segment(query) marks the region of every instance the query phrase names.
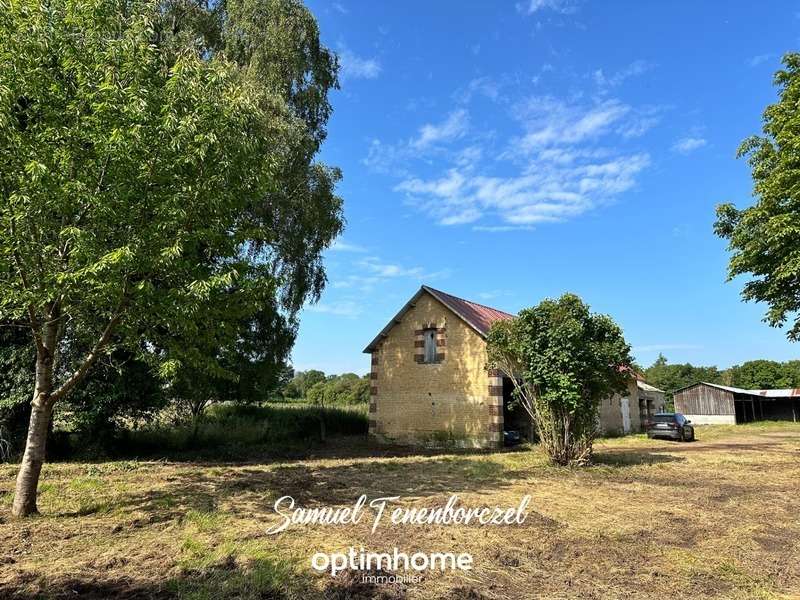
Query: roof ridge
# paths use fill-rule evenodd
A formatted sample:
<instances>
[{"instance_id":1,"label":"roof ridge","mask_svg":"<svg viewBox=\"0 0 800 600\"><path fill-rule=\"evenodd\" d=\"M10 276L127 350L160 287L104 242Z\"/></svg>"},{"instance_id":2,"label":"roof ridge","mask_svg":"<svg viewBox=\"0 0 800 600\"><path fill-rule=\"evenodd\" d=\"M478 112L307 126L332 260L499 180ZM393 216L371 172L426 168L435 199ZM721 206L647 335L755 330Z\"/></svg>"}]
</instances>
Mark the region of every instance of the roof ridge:
<instances>
[{"instance_id":1,"label":"roof ridge","mask_svg":"<svg viewBox=\"0 0 800 600\"><path fill-rule=\"evenodd\" d=\"M474 330L485 339L490 326L495 321L508 318L514 318L515 315L489 306L470 301L423 284L419 289L363 351L367 353L372 352L376 345L403 316L409 310L414 307L415 303L422 294L427 293L448 310Z\"/></svg>"},{"instance_id":2,"label":"roof ridge","mask_svg":"<svg viewBox=\"0 0 800 600\"><path fill-rule=\"evenodd\" d=\"M518 315L516 315L489 305L482 304L465 298L460 297L455 295L423 284L422 287L430 291L445 295L453 298L460 301L469 303L480 307L489 309L498 312L503 313L514 317Z\"/></svg>"}]
</instances>

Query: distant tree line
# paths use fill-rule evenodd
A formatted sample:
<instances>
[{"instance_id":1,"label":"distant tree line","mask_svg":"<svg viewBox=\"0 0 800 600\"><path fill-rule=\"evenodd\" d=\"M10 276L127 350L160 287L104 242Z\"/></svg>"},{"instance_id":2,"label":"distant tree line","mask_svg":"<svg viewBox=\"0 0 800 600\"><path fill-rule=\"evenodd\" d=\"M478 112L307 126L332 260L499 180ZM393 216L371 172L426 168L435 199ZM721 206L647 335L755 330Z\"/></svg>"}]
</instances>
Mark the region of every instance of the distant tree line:
<instances>
[{"instance_id":1,"label":"distant tree line","mask_svg":"<svg viewBox=\"0 0 800 600\"><path fill-rule=\"evenodd\" d=\"M164 380L152 365L121 346L102 359L89 374L84 385L78 388L57 407L50 433L54 455L70 453L62 444L65 435L78 436L80 445L93 444L100 453L127 431L158 425L164 427L192 425L195 431L213 404L256 405L274 401L302 402L325 407L365 405L369 401L370 385L368 378L352 373L328 375L318 370L294 371L288 364L288 355L294 336L291 330L281 330L278 320L269 324L270 337L256 327L246 326L238 344L224 348L224 360L236 377L183 368L172 379ZM29 333L24 328L0 328L0 446L6 451L19 452L24 444L31 406L30 401L34 383L35 353L29 342Z\"/></svg>"},{"instance_id":2,"label":"distant tree line","mask_svg":"<svg viewBox=\"0 0 800 600\"><path fill-rule=\"evenodd\" d=\"M354 373L346 373L339 375L327 375L323 372L318 370L309 370L295 372L281 390L281 397L286 400L303 401L322 406L366 404L369 400L370 392L370 383L367 376L360 376Z\"/></svg>"},{"instance_id":3,"label":"distant tree line","mask_svg":"<svg viewBox=\"0 0 800 600\"><path fill-rule=\"evenodd\" d=\"M735 365L727 369L720 369L715 366L696 366L689 363L679 364L669 364L666 357L660 354L657 360L643 372L647 382L664 390L671 399L673 391L701 381L748 389L769 389L800 388L800 359L783 362L759 359L745 362L740 365Z\"/></svg>"}]
</instances>

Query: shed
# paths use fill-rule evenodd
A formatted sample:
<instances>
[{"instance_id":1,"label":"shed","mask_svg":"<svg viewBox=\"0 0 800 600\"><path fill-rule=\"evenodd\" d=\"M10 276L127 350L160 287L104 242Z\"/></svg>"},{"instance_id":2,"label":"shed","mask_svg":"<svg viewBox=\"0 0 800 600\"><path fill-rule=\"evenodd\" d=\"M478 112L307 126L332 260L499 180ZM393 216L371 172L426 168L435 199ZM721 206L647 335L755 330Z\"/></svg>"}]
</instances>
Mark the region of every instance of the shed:
<instances>
[{"instance_id":1,"label":"shed","mask_svg":"<svg viewBox=\"0 0 800 600\"><path fill-rule=\"evenodd\" d=\"M645 382L641 375L637 374L637 380L638 396L640 417L644 426L644 421L648 421L654 414L666 411L666 395L664 391Z\"/></svg>"},{"instance_id":2,"label":"shed","mask_svg":"<svg viewBox=\"0 0 800 600\"><path fill-rule=\"evenodd\" d=\"M798 421L800 417L800 389L751 390L705 382L699 382L677 390L674 394L675 411L683 414L695 424L733 424L764 420L781 420Z\"/></svg>"}]
</instances>

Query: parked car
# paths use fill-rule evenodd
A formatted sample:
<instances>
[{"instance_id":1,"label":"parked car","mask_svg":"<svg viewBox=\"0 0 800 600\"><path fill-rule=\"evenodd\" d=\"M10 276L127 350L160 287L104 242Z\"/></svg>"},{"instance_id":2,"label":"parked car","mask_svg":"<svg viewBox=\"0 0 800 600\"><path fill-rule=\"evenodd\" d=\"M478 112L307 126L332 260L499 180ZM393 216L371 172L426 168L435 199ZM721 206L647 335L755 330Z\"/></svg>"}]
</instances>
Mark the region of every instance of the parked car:
<instances>
[{"instance_id":1,"label":"parked car","mask_svg":"<svg viewBox=\"0 0 800 600\"><path fill-rule=\"evenodd\" d=\"M664 437L680 441L694 441L695 437L694 429L689 420L683 415L679 413L659 413L654 415L647 424L646 431L648 438Z\"/></svg>"},{"instance_id":2,"label":"parked car","mask_svg":"<svg viewBox=\"0 0 800 600\"><path fill-rule=\"evenodd\" d=\"M514 446L520 444L522 441L522 437L520 432L515 430L504 430L504 446Z\"/></svg>"}]
</instances>

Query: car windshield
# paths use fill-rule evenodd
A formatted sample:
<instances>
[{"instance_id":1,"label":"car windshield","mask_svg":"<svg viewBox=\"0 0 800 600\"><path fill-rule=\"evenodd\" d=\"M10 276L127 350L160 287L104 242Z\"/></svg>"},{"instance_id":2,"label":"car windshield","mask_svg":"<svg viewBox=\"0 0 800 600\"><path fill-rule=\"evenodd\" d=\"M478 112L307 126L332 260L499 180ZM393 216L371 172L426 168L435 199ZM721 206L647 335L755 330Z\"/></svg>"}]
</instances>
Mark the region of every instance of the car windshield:
<instances>
[{"instance_id":1,"label":"car windshield","mask_svg":"<svg viewBox=\"0 0 800 600\"><path fill-rule=\"evenodd\" d=\"M675 421L675 416L671 414L667 414L665 415L655 415L653 418L653 422L660 423L669 423Z\"/></svg>"}]
</instances>

